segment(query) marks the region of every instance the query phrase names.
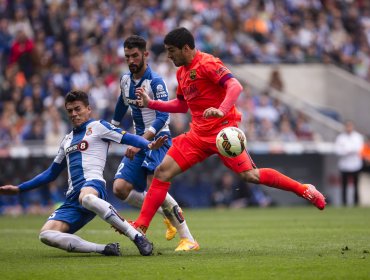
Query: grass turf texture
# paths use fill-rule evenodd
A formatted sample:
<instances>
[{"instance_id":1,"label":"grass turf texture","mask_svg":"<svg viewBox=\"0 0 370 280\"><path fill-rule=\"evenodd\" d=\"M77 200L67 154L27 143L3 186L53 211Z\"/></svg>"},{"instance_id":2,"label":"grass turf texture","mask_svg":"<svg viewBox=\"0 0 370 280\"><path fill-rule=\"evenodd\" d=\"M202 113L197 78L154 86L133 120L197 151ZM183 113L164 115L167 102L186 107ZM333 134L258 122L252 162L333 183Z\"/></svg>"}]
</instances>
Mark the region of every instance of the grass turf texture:
<instances>
[{"instance_id":1,"label":"grass turf texture","mask_svg":"<svg viewBox=\"0 0 370 280\"><path fill-rule=\"evenodd\" d=\"M87 254L69 253L43 245L38 239L38 232L47 217L24 216L15 218L7 217L0 217L0 279L152 279L310 279L370 279L370 208L328 208L322 212L312 207L306 208L287 208L224 210L217 209L201 210L186 210L185 214L192 232L200 244L201 250L197 252L174 252L179 237L167 242L164 237L164 226L159 216L155 218L148 232L148 238L155 243L155 255L150 257L141 257L135 246L126 238L117 234L98 218L97 218L76 234L92 242L106 243L120 240L123 257L106 257L96 254ZM122 213L128 218L136 218L139 212Z\"/></svg>"}]
</instances>

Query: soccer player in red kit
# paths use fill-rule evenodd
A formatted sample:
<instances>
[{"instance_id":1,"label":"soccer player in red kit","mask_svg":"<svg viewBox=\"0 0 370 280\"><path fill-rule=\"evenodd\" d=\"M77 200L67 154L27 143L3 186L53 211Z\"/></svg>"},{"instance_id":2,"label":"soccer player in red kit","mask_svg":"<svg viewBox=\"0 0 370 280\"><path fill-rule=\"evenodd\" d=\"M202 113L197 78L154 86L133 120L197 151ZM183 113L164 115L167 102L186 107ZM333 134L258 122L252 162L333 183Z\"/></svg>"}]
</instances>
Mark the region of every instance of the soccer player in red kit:
<instances>
[{"instance_id":1,"label":"soccer player in red kit","mask_svg":"<svg viewBox=\"0 0 370 280\"><path fill-rule=\"evenodd\" d=\"M172 147L168 151L161 164L156 168L153 181L150 187L138 218L133 224L145 232L157 210L163 202L170 187L170 182L172 178L216 153L227 167L240 175L243 180L256 184L260 184L292 192L308 200L320 210L324 209L326 203L324 197L313 185L300 183L284 175L273 169L267 168L258 169L253 162L247 151L234 158L222 156L218 151L215 142L217 133L225 127L236 126L241 119L241 115L235 107L235 103L242 90L242 86L220 59L208 54L201 52L195 48L194 37L186 28L177 28L166 35L164 42L169 57L178 68L177 75L178 85L177 98L169 101L151 100L143 88L139 88L136 93L141 99L141 105L154 110L176 113L185 113L190 109L192 120L190 127L190 131L174 138ZM196 241L184 240L183 244L184 250L197 250L199 246Z\"/></svg>"}]
</instances>

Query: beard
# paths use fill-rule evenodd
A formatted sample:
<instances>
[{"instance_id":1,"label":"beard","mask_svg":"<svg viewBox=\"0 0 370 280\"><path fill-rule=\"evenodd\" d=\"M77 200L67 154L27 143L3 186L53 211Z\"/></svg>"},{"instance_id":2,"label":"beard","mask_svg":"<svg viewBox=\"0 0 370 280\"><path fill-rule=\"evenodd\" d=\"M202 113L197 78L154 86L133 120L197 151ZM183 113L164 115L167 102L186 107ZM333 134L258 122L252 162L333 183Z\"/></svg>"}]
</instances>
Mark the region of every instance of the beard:
<instances>
[{"instance_id":1,"label":"beard","mask_svg":"<svg viewBox=\"0 0 370 280\"><path fill-rule=\"evenodd\" d=\"M129 69L131 73L136 74L138 73L143 69L144 65L144 60L142 60L138 65L134 64L131 64L129 65Z\"/></svg>"}]
</instances>

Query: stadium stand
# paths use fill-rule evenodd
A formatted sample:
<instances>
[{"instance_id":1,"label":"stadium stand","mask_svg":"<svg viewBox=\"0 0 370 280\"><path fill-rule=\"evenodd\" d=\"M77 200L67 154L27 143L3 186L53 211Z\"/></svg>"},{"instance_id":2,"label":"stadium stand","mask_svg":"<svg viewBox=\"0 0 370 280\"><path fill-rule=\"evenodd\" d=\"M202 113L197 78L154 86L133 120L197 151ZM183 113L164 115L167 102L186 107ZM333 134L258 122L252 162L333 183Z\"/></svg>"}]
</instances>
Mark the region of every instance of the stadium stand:
<instances>
[{"instance_id":1,"label":"stadium stand","mask_svg":"<svg viewBox=\"0 0 370 280\"><path fill-rule=\"evenodd\" d=\"M120 1L114 0L100 1L20 0L14 1L2 0L0 4L0 157L10 157L10 146L39 144L54 147L69 129L64 110L64 94L71 89L78 88L89 92L98 118L110 120L119 91L119 75L126 70L122 44L125 37L135 33L146 38L150 44L151 62L166 81L170 91L174 96L176 87L175 68L166 58L163 46L163 36L175 26L185 26L195 34L197 48L214 54L230 64L261 63L267 64L284 63L295 64L316 62L336 65L370 82L370 5L368 1L358 0L351 1L319 0L306 1L300 0L230 0L226 1L184 0ZM279 139L284 142L315 141L321 137L313 130L311 121L298 107L288 105L271 92L284 90L284 83L275 76L270 83L272 90L261 89L250 85L245 85L245 94L237 101L244 118L241 127L245 130L249 141L264 142ZM171 128L176 135L186 129L188 116L173 114ZM129 117L123 122L124 129L132 130L132 123ZM22 155L22 148L18 148L18 153Z\"/></svg>"}]
</instances>

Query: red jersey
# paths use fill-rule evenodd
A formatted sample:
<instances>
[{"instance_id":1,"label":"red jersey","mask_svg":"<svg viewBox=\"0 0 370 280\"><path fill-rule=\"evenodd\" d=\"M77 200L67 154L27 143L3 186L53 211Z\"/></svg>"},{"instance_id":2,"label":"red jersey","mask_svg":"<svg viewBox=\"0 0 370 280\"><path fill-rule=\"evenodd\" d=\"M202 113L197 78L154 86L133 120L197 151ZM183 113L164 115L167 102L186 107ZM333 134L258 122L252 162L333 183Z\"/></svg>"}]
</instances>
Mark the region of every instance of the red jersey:
<instances>
[{"instance_id":1,"label":"red jersey","mask_svg":"<svg viewBox=\"0 0 370 280\"><path fill-rule=\"evenodd\" d=\"M221 60L209 54L198 51L195 56L190 65L178 67L177 76L178 83L177 94L177 98L185 100L191 112L192 118L191 128L199 135L208 135L213 132L218 133L220 126L224 126L230 122L240 122L241 116L234 105L228 113L224 117L220 118L212 117L207 119L203 117L203 111L210 107L218 108L225 98L226 92L224 84L227 80L233 77L229 69L223 64Z\"/></svg>"}]
</instances>

